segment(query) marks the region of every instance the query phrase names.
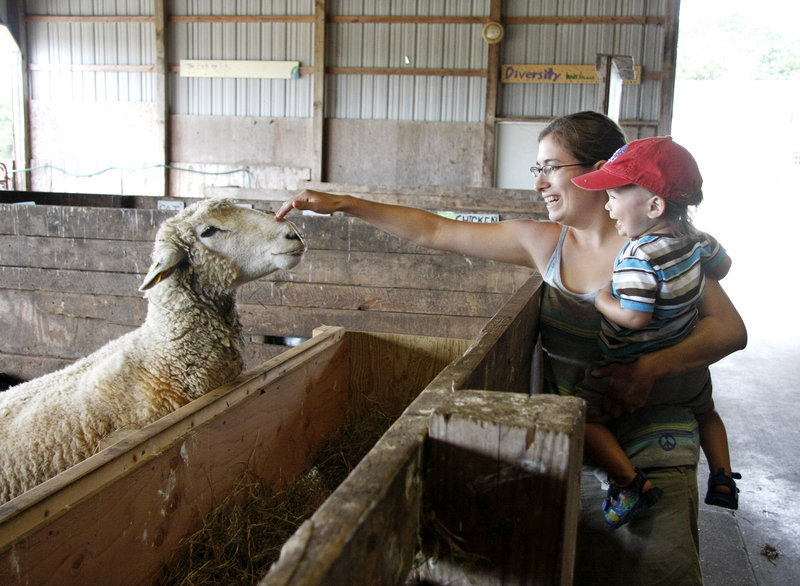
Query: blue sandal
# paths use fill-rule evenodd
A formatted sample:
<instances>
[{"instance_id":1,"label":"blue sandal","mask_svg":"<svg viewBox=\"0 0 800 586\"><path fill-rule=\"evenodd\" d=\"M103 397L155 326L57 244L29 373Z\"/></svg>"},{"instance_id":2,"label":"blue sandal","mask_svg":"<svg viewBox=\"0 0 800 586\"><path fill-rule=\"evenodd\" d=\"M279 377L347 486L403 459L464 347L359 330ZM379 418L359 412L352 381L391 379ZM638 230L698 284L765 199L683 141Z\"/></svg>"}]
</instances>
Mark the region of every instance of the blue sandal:
<instances>
[{"instance_id":1,"label":"blue sandal","mask_svg":"<svg viewBox=\"0 0 800 586\"><path fill-rule=\"evenodd\" d=\"M719 468L715 475L709 475L708 486L708 490L704 502L709 505L717 506L734 510L738 510L738 496L739 490L734 479L741 479L741 474L733 471L730 477L726 474L723 468ZM719 492L715 489L719 486L727 486L732 492L728 493Z\"/></svg>"},{"instance_id":2,"label":"blue sandal","mask_svg":"<svg viewBox=\"0 0 800 586\"><path fill-rule=\"evenodd\" d=\"M646 492L641 491L648 477L639 468L635 468L636 476L629 486L619 487L611 481L602 509L607 523L607 528L611 530L616 529L629 522L641 513L656 503L664 492L655 486Z\"/></svg>"}]
</instances>

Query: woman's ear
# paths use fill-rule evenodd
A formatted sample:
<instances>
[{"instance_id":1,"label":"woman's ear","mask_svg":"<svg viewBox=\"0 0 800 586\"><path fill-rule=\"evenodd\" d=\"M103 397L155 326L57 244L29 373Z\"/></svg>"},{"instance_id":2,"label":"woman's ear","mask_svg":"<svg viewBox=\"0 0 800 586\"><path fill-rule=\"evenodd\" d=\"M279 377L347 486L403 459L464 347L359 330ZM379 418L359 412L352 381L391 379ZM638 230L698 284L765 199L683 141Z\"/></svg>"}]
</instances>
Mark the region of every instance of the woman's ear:
<instances>
[{"instance_id":1,"label":"woman's ear","mask_svg":"<svg viewBox=\"0 0 800 586\"><path fill-rule=\"evenodd\" d=\"M666 203L665 199L657 195L653 195L650 201L648 211L648 217L652 219L658 218L665 212L666 208Z\"/></svg>"}]
</instances>

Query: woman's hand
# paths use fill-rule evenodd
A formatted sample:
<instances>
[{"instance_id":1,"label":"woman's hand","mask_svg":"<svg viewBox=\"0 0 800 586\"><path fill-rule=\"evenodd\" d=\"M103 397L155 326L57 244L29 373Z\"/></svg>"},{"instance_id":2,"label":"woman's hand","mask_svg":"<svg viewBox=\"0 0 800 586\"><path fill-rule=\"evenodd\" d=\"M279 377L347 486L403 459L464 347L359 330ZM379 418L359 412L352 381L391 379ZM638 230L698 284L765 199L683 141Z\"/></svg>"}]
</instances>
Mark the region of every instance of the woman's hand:
<instances>
[{"instance_id":1,"label":"woman's hand","mask_svg":"<svg viewBox=\"0 0 800 586\"><path fill-rule=\"evenodd\" d=\"M599 368L592 372L592 376L605 377L610 377L608 388L604 402L604 411L614 417L619 417L624 411L631 412L644 406L654 383L657 377L648 362L646 354L634 362L626 363L613 363Z\"/></svg>"},{"instance_id":2,"label":"woman's hand","mask_svg":"<svg viewBox=\"0 0 800 586\"><path fill-rule=\"evenodd\" d=\"M342 196L310 190L305 190L295 195L284 203L275 214L275 220L282 220L292 209L307 210L322 214L329 214L340 211L343 199L348 196Z\"/></svg>"}]
</instances>

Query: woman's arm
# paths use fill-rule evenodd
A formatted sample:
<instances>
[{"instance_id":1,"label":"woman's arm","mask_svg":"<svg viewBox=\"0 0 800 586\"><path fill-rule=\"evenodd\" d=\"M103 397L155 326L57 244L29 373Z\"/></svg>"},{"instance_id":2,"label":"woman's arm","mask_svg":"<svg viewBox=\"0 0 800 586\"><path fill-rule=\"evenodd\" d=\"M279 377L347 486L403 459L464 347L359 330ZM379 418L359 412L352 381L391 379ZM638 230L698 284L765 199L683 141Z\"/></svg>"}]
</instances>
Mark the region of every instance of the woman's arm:
<instances>
[{"instance_id":1,"label":"woman's arm","mask_svg":"<svg viewBox=\"0 0 800 586\"><path fill-rule=\"evenodd\" d=\"M343 212L363 220L389 233L424 247L474 256L535 268L547 259L554 249L560 228L557 224L527 220L512 220L488 224L462 222L446 218L421 209L375 202L346 195L338 195L309 190L297 194L282 205L275 215L277 220L282 220L292 209L307 210L325 214Z\"/></svg>"},{"instance_id":2,"label":"woman's arm","mask_svg":"<svg viewBox=\"0 0 800 586\"><path fill-rule=\"evenodd\" d=\"M665 376L677 375L708 366L726 356L745 347L747 342L746 328L739 314L717 281L707 278L705 295L700 305L701 319L689 336L674 346L643 355L633 363L609 365L593 372L595 376L611 376L606 402L607 411L614 416L621 414L623 410L632 411L644 405L655 380Z\"/></svg>"}]
</instances>

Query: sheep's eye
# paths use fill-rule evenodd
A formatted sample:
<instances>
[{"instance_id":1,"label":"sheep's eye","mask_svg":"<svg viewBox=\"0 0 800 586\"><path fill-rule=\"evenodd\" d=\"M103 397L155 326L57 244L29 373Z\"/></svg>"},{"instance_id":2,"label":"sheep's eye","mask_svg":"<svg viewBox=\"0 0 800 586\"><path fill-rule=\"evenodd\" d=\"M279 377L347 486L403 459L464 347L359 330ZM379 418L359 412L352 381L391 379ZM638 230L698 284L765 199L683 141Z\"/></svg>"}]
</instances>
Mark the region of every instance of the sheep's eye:
<instances>
[{"instance_id":1,"label":"sheep's eye","mask_svg":"<svg viewBox=\"0 0 800 586\"><path fill-rule=\"evenodd\" d=\"M212 225L207 227L202 231L201 236L202 238L206 238L212 236L217 233L222 231L221 229L217 227Z\"/></svg>"}]
</instances>

